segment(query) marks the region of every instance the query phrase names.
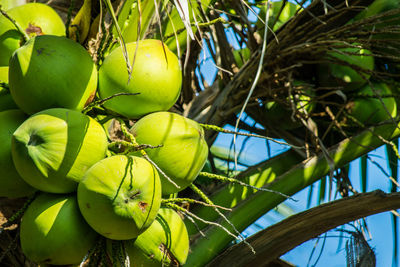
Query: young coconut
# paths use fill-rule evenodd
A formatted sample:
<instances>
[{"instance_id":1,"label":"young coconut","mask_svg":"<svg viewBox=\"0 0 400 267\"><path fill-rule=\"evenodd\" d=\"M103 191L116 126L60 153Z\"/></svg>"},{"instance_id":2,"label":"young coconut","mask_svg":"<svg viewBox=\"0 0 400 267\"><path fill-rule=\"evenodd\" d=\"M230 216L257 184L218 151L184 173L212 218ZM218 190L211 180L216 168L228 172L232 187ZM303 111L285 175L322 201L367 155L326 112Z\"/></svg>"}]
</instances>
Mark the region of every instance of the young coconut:
<instances>
[{"instance_id":1,"label":"young coconut","mask_svg":"<svg viewBox=\"0 0 400 267\"><path fill-rule=\"evenodd\" d=\"M12 160L11 153L11 143L12 133L26 120L26 115L20 110L15 109L13 110L8 110L0 112L0 169L2 170L2 174L0 178L0 197L4 197L13 198L23 197L31 195L36 190L28 184L21 178L16 169Z\"/></svg>"},{"instance_id":2,"label":"young coconut","mask_svg":"<svg viewBox=\"0 0 400 267\"><path fill-rule=\"evenodd\" d=\"M300 5L294 3L281 1L270 2L268 25L274 31L276 31L290 19L296 14L301 7ZM260 11L258 15L262 20L265 20L265 16L267 11L267 6L264 1L260 7ZM265 24L259 20L258 20L256 24L257 28L263 30L259 30L260 34L263 36ZM284 7L282 6L284 3Z\"/></svg>"},{"instance_id":3,"label":"young coconut","mask_svg":"<svg viewBox=\"0 0 400 267\"><path fill-rule=\"evenodd\" d=\"M197 122L174 113L166 112L157 112L148 115L142 118L135 123L131 130L137 141L141 144L146 144L154 146L161 146L161 147L145 149L151 160L170 178L180 187L178 188L169 181L161 174L162 190L163 195L171 194L182 190L191 184L195 179L205 164L208 154L208 147L204 137L204 130Z\"/></svg>"},{"instance_id":4,"label":"young coconut","mask_svg":"<svg viewBox=\"0 0 400 267\"><path fill-rule=\"evenodd\" d=\"M42 264L62 265L79 264L87 253L94 245L98 235L85 221L80 213L77 201L75 195L61 195L41 193L30 205L23 215L20 230L20 239L22 251L26 257L42 266Z\"/></svg>"},{"instance_id":5,"label":"young coconut","mask_svg":"<svg viewBox=\"0 0 400 267\"><path fill-rule=\"evenodd\" d=\"M327 52L327 58L333 60L340 60L359 68L361 70L356 70L349 66L337 63L327 63L317 65L317 69L320 85L328 87L341 86L348 90L354 90L359 88L367 82L371 75L367 72L374 70L374 58L371 51L361 47L359 44L352 44L358 47L337 48L337 52Z\"/></svg>"},{"instance_id":6,"label":"young coconut","mask_svg":"<svg viewBox=\"0 0 400 267\"><path fill-rule=\"evenodd\" d=\"M44 35L32 38L23 46L15 51L10 60L9 79L9 85L11 94L15 102L22 110L28 114L32 114L48 108L60 107L78 110L82 110L94 97L97 85L97 69L88 52L79 44L65 37Z\"/></svg>"},{"instance_id":7,"label":"young coconut","mask_svg":"<svg viewBox=\"0 0 400 267\"><path fill-rule=\"evenodd\" d=\"M15 7L7 11L7 14L18 23L18 24L27 35L31 37L41 35L48 35L46 34L61 36L65 36L65 26L59 15L50 6L40 3L29 3L27 4ZM20 41L24 36L20 33L12 22L4 16L0 15L0 66L8 66L10 57L14 51L20 47L23 42Z\"/></svg>"},{"instance_id":8,"label":"young coconut","mask_svg":"<svg viewBox=\"0 0 400 267\"><path fill-rule=\"evenodd\" d=\"M126 69L126 65L121 48L119 47L113 50L105 59L99 70L99 93L101 98L106 98L118 93L140 93L137 95L126 95L118 96L106 102L104 106L109 109L128 118L138 118L151 112L167 110L173 106L177 99L180 93L182 81L182 75L178 58L161 41L149 39L133 43L128 43L127 48L131 61L131 65L133 66L131 80L130 80Z\"/></svg>"},{"instance_id":9,"label":"young coconut","mask_svg":"<svg viewBox=\"0 0 400 267\"><path fill-rule=\"evenodd\" d=\"M346 111L361 123L369 125L374 124L388 120L395 117L397 114L397 105L395 100L390 89L386 84L382 83L372 83L373 87L367 85L360 89L352 100L347 103L346 107ZM350 120L350 126L355 124Z\"/></svg>"},{"instance_id":10,"label":"young coconut","mask_svg":"<svg viewBox=\"0 0 400 267\"><path fill-rule=\"evenodd\" d=\"M138 157L118 155L101 160L90 168L86 173L84 178L79 184L77 191L79 207L83 216L90 226L100 234L110 239L119 240L127 240L135 238L149 227L154 220L160 207L161 201L161 183L157 172L153 166L146 160Z\"/></svg>"},{"instance_id":11,"label":"young coconut","mask_svg":"<svg viewBox=\"0 0 400 267\"><path fill-rule=\"evenodd\" d=\"M295 81L292 88L296 90L291 96L286 98L287 103L282 103L274 101L271 101L264 104L266 112L265 114L268 119L271 123L276 124L286 130L290 130L301 127L301 121L295 117L294 121L291 116L295 114L292 105L296 109L296 113L301 114L302 117L307 117L315 108L315 102L313 102L313 96L315 96L315 92L311 90L311 88L303 82L299 81Z\"/></svg>"},{"instance_id":12,"label":"young coconut","mask_svg":"<svg viewBox=\"0 0 400 267\"><path fill-rule=\"evenodd\" d=\"M12 136L12 157L18 172L25 181L34 187L45 192L56 193L67 193L75 191L84 174L92 165L105 157L108 145L106 134L102 126L92 118L77 111L59 108L55 108L40 112L32 116L19 126Z\"/></svg>"},{"instance_id":13,"label":"young coconut","mask_svg":"<svg viewBox=\"0 0 400 267\"><path fill-rule=\"evenodd\" d=\"M125 242L125 247L131 263L131 267L147 267L170 266L181 266L185 264L189 251L189 236L185 225L179 214L172 209L164 207L160 209L156 219L149 228L135 239L131 240Z\"/></svg>"}]
</instances>

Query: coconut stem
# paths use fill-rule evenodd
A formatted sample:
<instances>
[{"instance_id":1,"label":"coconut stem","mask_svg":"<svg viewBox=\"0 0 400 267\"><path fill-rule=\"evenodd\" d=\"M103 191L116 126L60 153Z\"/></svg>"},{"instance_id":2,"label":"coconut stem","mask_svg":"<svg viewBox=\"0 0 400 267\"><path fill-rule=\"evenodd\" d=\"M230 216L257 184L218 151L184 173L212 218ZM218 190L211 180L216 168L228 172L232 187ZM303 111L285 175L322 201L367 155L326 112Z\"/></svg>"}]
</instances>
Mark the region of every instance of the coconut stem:
<instances>
[{"instance_id":1,"label":"coconut stem","mask_svg":"<svg viewBox=\"0 0 400 267\"><path fill-rule=\"evenodd\" d=\"M220 228L228 234L234 238L236 238L236 236L225 227L218 223L211 221L204 220L204 219L198 216L179 206L175 204L171 203L165 203L164 205L167 207L171 208L184 214L188 217L194 218L195 219L201 222L206 224L213 225Z\"/></svg>"},{"instance_id":2,"label":"coconut stem","mask_svg":"<svg viewBox=\"0 0 400 267\"><path fill-rule=\"evenodd\" d=\"M207 203L214 206L214 209L218 214L220 216L228 223L244 243L249 247L253 254L255 254L256 253L252 246L246 241L244 236L240 233L230 220L217 208L216 208L214 203L210 200L204 192L203 192L196 186L192 183L190 186L191 189L196 193Z\"/></svg>"},{"instance_id":3,"label":"coconut stem","mask_svg":"<svg viewBox=\"0 0 400 267\"><path fill-rule=\"evenodd\" d=\"M105 17L103 13L103 9L104 10L102 1L99 1L100 7L100 24L99 31L96 38L98 43L98 47L96 53L96 64L99 66L104 59L104 53L107 48L104 48L104 44L105 44L107 39L107 43L114 38L112 38L112 31L110 31L106 28L105 21Z\"/></svg>"},{"instance_id":4,"label":"coconut stem","mask_svg":"<svg viewBox=\"0 0 400 267\"><path fill-rule=\"evenodd\" d=\"M130 64L128 52L126 46L126 44L122 35L121 30L118 24L118 21L115 14L112 4L110 0L103 0L107 10L109 11L116 30L118 35L118 40L122 49L122 51L125 61L128 74L128 84L131 79L132 73L132 65Z\"/></svg>"},{"instance_id":5,"label":"coconut stem","mask_svg":"<svg viewBox=\"0 0 400 267\"><path fill-rule=\"evenodd\" d=\"M110 143L109 142L108 149L113 151L117 150L118 152L121 148L121 146L127 148L127 150L122 153L124 154L128 153L132 150L136 150L136 146L129 142L122 140L117 140L119 141L114 141Z\"/></svg>"},{"instance_id":6,"label":"coconut stem","mask_svg":"<svg viewBox=\"0 0 400 267\"><path fill-rule=\"evenodd\" d=\"M140 147L141 145L137 142L135 137L129 131L126 126L125 122L121 119L116 118L119 122L121 127L121 130L125 137L127 137L132 144L137 148L140 148L139 150L142 155L142 157L149 161L167 180L177 188L180 188L180 186L175 183L156 163L151 160L143 148L141 148Z\"/></svg>"},{"instance_id":7,"label":"coconut stem","mask_svg":"<svg viewBox=\"0 0 400 267\"><path fill-rule=\"evenodd\" d=\"M13 24L18 31L22 36L23 40L23 44L27 42L30 38L30 37L19 24L4 11L1 7L1 4L0 6L0 13Z\"/></svg>"},{"instance_id":8,"label":"coconut stem","mask_svg":"<svg viewBox=\"0 0 400 267\"><path fill-rule=\"evenodd\" d=\"M127 150L122 153L125 154L126 154L133 151L139 151L145 149L153 149L157 148L162 147L162 145L154 146L146 144L136 145L135 145L130 142L129 142L122 140L112 141L108 146L108 149L113 150L114 150L115 147L118 150L120 150L121 146L127 148Z\"/></svg>"},{"instance_id":9,"label":"coconut stem","mask_svg":"<svg viewBox=\"0 0 400 267\"><path fill-rule=\"evenodd\" d=\"M1 263L6 255L11 251L15 250L17 248L18 244L19 236L19 232L18 232L9 244L5 250L1 253L0 258L0 263Z\"/></svg>"},{"instance_id":10,"label":"coconut stem","mask_svg":"<svg viewBox=\"0 0 400 267\"><path fill-rule=\"evenodd\" d=\"M170 198L168 199L162 199L162 203L176 203L174 202L182 203L184 202L192 204L198 204L209 207L213 207L229 211L232 211L232 209L217 205L211 205L202 201L197 200L189 198Z\"/></svg>"},{"instance_id":11,"label":"coconut stem","mask_svg":"<svg viewBox=\"0 0 400 267\"><path fill-rule=\"evenodd\" d=\"M107 249L106 240L107 239L102 236L98 236L98 240L82 261L80 265L80 267L86 266L90 267L105 266L109 266L110 264L109 259L107 255Z\"/></svg>"},{"instance_id":12,"label":"coconut stem","mask_svg":"<svg viewBox=\"0 0 400 267\"><path fill-rule=\"evenodd\" d=\"M116 264L118 263L121 266L128 266L126 265L125 264L126 258L128 257L123 242L115 240L113 240L112 243L112 255L113 263Z\"/></svg>"},{"instance_id":13,"label":"coconut stem","mask_svg":"<svg viewBox=\"0 0 400 267\"><path fill-rule=\"evenodd\" d=\"M255 137L264 139L275 142L275 143L288 146L299 149L304 149L304 147L295 146L287 143L286 142L282 142L275 139L269 137L256 134L247 133L234 131L225 129L221 127L214 125L204 124L200 124L204 129L208 130L212 130L218 132L233 134L238 135L246 136L251 137Z\"/></svg>"},{"instance_id":14,"label":"coconut stem","mask_svg":"<svg viewBox=\"0 0 400 267\"><path fill-rule=\"evenodd\" d=\"M103 99L97 100L92 102L84 108L83 113L84 114L86 114L93 109L97 107L98 108L106 102L114 98L119 96L130 95L137 95L141 93L127 93L121 92L123 93L117 93Z\"/></svg>"},{"instance_id":15,"label":"coconut stem","mask_svg":"<svg viewBox=\"0 0 400 267\"><path fill-rule=\"evenodd\" d=\"M221 17L214 19L210 21L201 23L202 22L191 23L191 26L195 26L200 28L201 27L208 27L213 25L219 22L224 23L228 23L228 21L227 21ZM187 29L185 28L179 28L181 29L177 29L175 32L168 35L164 37L164 40L166 40L175 36L185 31Z\"/></svg>"},{"instance_id":16,"label":"coconut stem","mask_svg":"<svg viewBox=\"0 0 400 267\"><path fill-rule=\"evenodd\" d=\"M257 187L243 182L237 179L220 175L215 174L206 172L200 172L199 175L200 176L221 181L228 182L241 185L242 186L251 188L256 190L261 191L269 192L278 194L288 199L290 199L294 201L298 201L292 198L292 197L277 191L272 190L270 189Z\"/></svg>"},{"instance_id":17,"label":"coconut stem","mask_svg":"<svg viewBox=\"0 0 400 267\"><path fill-rule=\"evenodd\" d=\"M72 12L75 6L75 0L71 0L67 15L66 26L66 36L69 37L69 30L72 18Z\"/></svg>"},{"instance_id":18,"label":"coconut stem","mask_svg":"<svg viewBox=\"0 0 400 267\"><path fill-rule=\"evenodd\" d=\"M31 197L27 199L27 200L22 207L9 218L6 223L3 224L0 228L0 235L4 230L4 229L12 225L19 217L23 215L23 214L36 197L37 197L38 193L36 191Z\"/></svg>"}]
</instances>

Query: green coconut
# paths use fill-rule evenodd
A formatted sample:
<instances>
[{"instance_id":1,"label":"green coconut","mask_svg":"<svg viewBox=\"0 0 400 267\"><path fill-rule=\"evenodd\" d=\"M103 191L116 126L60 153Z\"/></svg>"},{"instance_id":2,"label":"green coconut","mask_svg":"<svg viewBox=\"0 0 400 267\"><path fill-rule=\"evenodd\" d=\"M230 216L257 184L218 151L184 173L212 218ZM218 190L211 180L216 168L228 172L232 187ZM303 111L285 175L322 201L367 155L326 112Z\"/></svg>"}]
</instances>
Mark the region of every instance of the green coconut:
<instances>
[{"instance_id":1,"label":"green coconut","mask_svg":"<svg viewBox=\"0 0 400 267\"><path fill-rule=\"evenodd\" d=\"M173 209L167 208L161 208L155 220L151 226L136 239L124 242L127 253L130 258L131 266L136 267L147 267L170 266L182 266L186 261L189 251L189 236L185 225L181 217Z\"/></svg>"},{"instance_id":2,"label":"green coconut","mask_svg":"<svg viewBox=\"0 0 400 267\"><path fill-rule=\"evenodd\" d=\"M8 66L0 66L0 111L2 111L12 109L16 109L18 108L11 96L8 86Z\"/></svg>"},{"instance_id":3,"label":"green coconut","mask_svg":"<svg viewBox=\"0 0 400 267\"><path fill-rule=\"evenodd\" d=\"M251 55L251 52L249 48L248 47L244 47L246 48L238 49L234 50L233 53L234 59L236 64L238 68L240 68L247 62Z\"/></svg>"},{"instance_id":4,"label":"green coconut","mask_svg":"<svg viewBox=\"0 0 400 267\"><path fill-rule=\"evenodd\" d=\"M399 56L400 47L399 42L400 38L400 34L399 29L394 29L400 25L400 17L398 14L381 16L376 20L374 24L369 26L368 28L371 32L370 38L374 40L371 43L375 52L376 53L380 53L391 57L395 56ZM352 23L365 19L368 19L373 16L382 15L382 13L391 11L400 8L400 1L396 0L375 0L367 7L354 18L349 22ZM387 62L390 68L395 68L394 71L398 71L398 63L393 63ZM376 33L382 31L386 31L386 33ZM367 30L366 28L363 29Z\"/></svg>"},{"instance_id":5,"label":"green coconut","mask_svg":"<svg viewBox=\"0 0 400 267\"><path fill-rule=\"evenodd\" d=\"M300 127L302 125L300 121L294 116L295 121L291 118L294 113L292 105L296 108L296 112L300 113L306 118L315 108L315 102L313 101L314 91L311 90L302 83L297 81L295 88L297 91L290 98L291 100L289 101L289 97L287 97L287 103L282 103L274 101L270 101L264 104L266 112L265 114L268 119L271 123L276 124L283 128L283 129L290 130ZM294 103L289 103L292 101Z\"/></svg>"},{"instance_id":6,"label":"green coconut","mask_svg":"<svg viewBox=\"0 0 400 267\"><path fill-rule=\"evenodd\" d=\"M286 2L284 7L282 9L283 1L275 1L270 3L268 23L269 27L273 29L273 32L277 30L290 19L292 18L301 7L300 5L290 2ZM264 2L260 7L260 11L258 15L262 20L265 20L267 10L267 6ZM258 20L256 24L259 29L264 29L265 24ZM259 32L263 35L263 31Z\"/></svg>"},{"instance_id":7,"label":"green coconut","mask_svg":"<svg viewBox=\"0 0 400 267\"><path fill-rule=\"evenodd\" d=\"M32 116L23 123L18 128L14 133L12 139L12 153L13 161L20 175L27 183L40 190L52 193L67 193L75 191L84 174L92 165L105 157L108 145L106 134L100 124L90 117L76 111L60 108L55 108L40 112Z\"/></svg>"},{"instance_id":8,"label":"green coconut","mask_svg":"<svg viewBox=\"0 0 400 267\"><path fill-rule=\"evenodd\" d=\"M142 158L131 156L117 155L101 160L90 168L85 175L84 179L80 182L77 193L79 206L82 214L90 226L100 234L110 239L119 240L126 240L135 238L149 227L155 219L161 203L161 183L157 172L153 166L146 160Z\"/></svg>"},{"instance_id":9,"label":"green coconut","mask_svg":"<svg viewBox=\"0 0 400 267\"><path fill-rule=\"evenodd\" d=\"M99 93L101 98L106 98L118 93L138 93L138 95L124 95L115 97L104 104L105 107L117 113L129 118L138 118L152 112L167 110L173 106L177 99L180 93L182 81L182 75L178 59L161 41L149 39L133 43L128 43L127 48L129 55L130 61L133 66L131 80L129 77L121 48L119 47L113 50L105 59L99 70Z\"/></svg>"},{"instance_id":10,"label":"green coconut","mask_svg":"<svg viewBox=\"0 0 400 267\"><path fill-rule=\"evenodd\" d=\"M9 84L11 95L18 106L25 112L29 114L33 114L42 110L50 108L60 107L77 110L82 110L94 97L97 85L97 69L88 52L79 44L65 37L47 35L43 35L32 38L23 46L15 51L10 60L9 79Z\"/></svg>"},{"instance_id":11,"label":"green coconut","mask_svg":"<svg viewBox=\"0 0 400 267\"><path fill-rule=\"evenodd\" d=\"M171 194L182 190L191 184L195 179L205 164L208 154L208 147L204 137L204 133L203 129L197 122L174 113L166 112L157 112L148 115L142 118L135 123L131 130L139 144L148 144L154 146L162 146L157 148L145 149L151 160L179 186L178 188L170 182L160 173L163 195Z\"/></svg>"},{"instance_id":12,"label":"green coconut","mask_svg":"<svg viewBox=\"0 0 400 267\"><path fill-rule=\"evenodd\" d=\"M397 0L374 0L368 7L357 15L354 19L355 20L359 20L368 18L387 11L395 9L400 7L400 2Z\"/></svg>"},{"instance_id":13,"label":"green coconut","mask_svg":"<svg viewBox=\"0 0 400 267\"><path fill-rule=\"evenodd\" d=\"M360 89L357 94L352 100L347 103L346 108L347 112L360 122L368 125L375 124L394 118L397 114L397 105L395 100L390 89L386 84L382 83L373 83L373 87L367 85Z\"/></svg>"},{"instance_id":14,"label":"green coconut","mask_svg":"<svg viewBox=\"0 0 400 267\"><path fill-rule=\"evenodd\" d=\"M17 6L7 11L8 15L17 22L20 27L31 37L39 35L48 35L46 34L61 36L65 36L65 26L62 20L55 10L53 10L50 6L39 3L29 3L21 6ZM13 23L8 20L5 16L0 15L0 66L7 66L9 63L9 59L14 51L21 46L21 40L23 39L23 35L17 30Z\"/></svg>"},{"instance_id":15,"label":"green coconut","mask_svg":"<svg viewBox=\"0 0 400 267\"><path fill-rule=\"evenodd\" d=\"M61 195L42 193L31 204L23 215L20 230L20 239L22 251L27 258L39 264L65 265L80 263L84 257L95 244L97 233L90 228L80 213L77 201L75 195Z\"/></svg>"},{"instance_id":16,"label":"green coconut","mask_svg":"<svg viewBox=\"0 0 400 267\"><path fill-rule=\"evenodd\" d=\"M359 88L365 84L371 76L368 72L374 70L374 58L371 51L358 45L357 47L340 48L337 52L328 52L326 57L332 60L339 60L357 67L360 68L360 73L355 69L350 66L348 66L338 63L325 63L317 65L317 69L320 85L328 87L341 86L345 89L352 90Z\"/></svg>"},{"instance_id":17,"label":"green coconut","mask_svg":"<svg viewBox=\"0 0 400 267\"><path fill-rule=\"evenodd\" d=\"M32 194L36 190L28 184L21 178L16 169L12 160L11 153L11 140L13 132L25 121L26 115L22 111L14 109L15 110L8 110L0 112L0 167L2 170L2 174L0 178L0 197L16 198L20 197L24 197Z\"/></svg>"}]
</instances>

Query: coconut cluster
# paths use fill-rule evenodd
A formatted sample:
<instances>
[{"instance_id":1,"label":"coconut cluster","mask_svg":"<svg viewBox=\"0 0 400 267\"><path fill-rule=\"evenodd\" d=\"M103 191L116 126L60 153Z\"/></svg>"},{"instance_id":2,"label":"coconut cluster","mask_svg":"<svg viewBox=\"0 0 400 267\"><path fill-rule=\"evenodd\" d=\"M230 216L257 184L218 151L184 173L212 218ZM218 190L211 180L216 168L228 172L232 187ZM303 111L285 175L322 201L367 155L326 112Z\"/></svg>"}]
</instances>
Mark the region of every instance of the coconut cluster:
<instances>
[{"instance_id":1,"label":"coconut cluster","mask_svg":"<svg viewBox=\"0 0 400 267\"><path fill-rule=\"evenodd\" d=\"M372 42L358 43L356 39L352 42L347 40L334 42L328 39L322 48L327 53L321 53L320 57L311 59L316 63L307 68L312 74L302 72L291 77L290 82L286 81L276 85L277 89L264 98L259 98L260 106L264 108L263 115L267 123L280 126L283 130L295 132L309 123L308 119L312 118L319 126L324 126L328 120L330 124L334 113L335 125L339 125L341 129L351 132L365 126L375 125L395 118L397 114L397 103L395 97L398 89L394 86L376 79L372 73L382 71L374 62L380 58L393 57L399 56L393 54L393 48L386 48L378 42L387 39L400 39L398 33L372 34L374 31L379 32L385 27L399 25L400 21L398 17L392 16L385 19L370 29ZM289 2L279 1L270 3L268 27L276 31L287 23L298 13L303 12L300 5ZM353 23L365 19L369 19L373 16L400 7L400 1L373 1L370 6L347 23ZM250 57L250 53L246 47L233 51L237 67L241 67ZM259 17L265 18L267 9L265 5L260 7ZM259 19L256 24L262 36L265 26ZM325 117L327 104L331 110L330 118ZM389 72L398 73L398 65L397 65ZM397 44L396 49L400 48Z\"/></svg>"},{"instance_id":2,"label":"coconut cluster","mask_svg":"<svg viewBox=\"0 0 400 267\"><path fill-rule=\"evenodd\" d=\"M22 217L20 232L21 249L29 259L39 264L67 265L81 263L95 245L100 235L111 242L124 241L131 262L135 262L135 266L155 266L185 263L189 248L188 233L181 217L176 211L162 206L162 198L181 191L193 182L206 162L208 151L203 129L197 122L168 111L175 103L181 91L182 75L178 58L160 41L151 39L126 44L132 67L128 74L121 47L113 49L98 68L84 47L65 36L65 27L55 11L43 4L32 3L11 8L7 12L29 35L29 39L2 15L0 19L0 80L2 87L0 94L0 164L5 172L0 179L0 197L16 198L37 195ZM99 123L98 116L87 116L85 108L99 99L105 99L103 109L124 120L134 122L127 135L132 138L130 145L138 149L129 153L116 153L108 148L112 141L106 124Z\"/></svg>"}]
</instances>

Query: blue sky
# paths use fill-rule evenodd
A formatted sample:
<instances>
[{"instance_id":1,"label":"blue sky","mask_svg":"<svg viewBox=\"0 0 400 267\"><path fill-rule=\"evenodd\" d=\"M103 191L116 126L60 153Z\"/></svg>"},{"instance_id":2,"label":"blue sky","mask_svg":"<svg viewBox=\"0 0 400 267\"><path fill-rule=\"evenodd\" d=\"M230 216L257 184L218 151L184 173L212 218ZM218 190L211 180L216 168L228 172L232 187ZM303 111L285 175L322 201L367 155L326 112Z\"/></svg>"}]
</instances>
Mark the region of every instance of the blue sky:
<instances>
[{"instance_id":1,"label":"blue sky","mask_svg":"<svg viewBox=\"0 0 400 267\"><path fill-rule=\"evenodd\" d=\"M393 245L393 237L391 215L390 211L365 218L372 238L369 241L370 246L374 249L376 256L377 266L392 266ZM338 248L339 238L327 238L324 250L317 266L323 266L327 267L332 266L346 266L344 245L347 239L343 239L342 246ZM292 251L286 254L283 258L300 266L307 266L308 260L316 240L311 240L298 247ZM369 181L367 191L372 191L378 189L388 192L390 189L388 177L381 172L375 165L369 163ZM350 173L351 181L356 190L361 191L359 180L359 160L356 160L351 163L351 169ZM296 211L302 211L306 206L305 200L308 195L308 190L304 190L296 195L296 199L300 199L299 203L290 204ZM377 162L388 171L386 163L384 159L386 150L382 147L370 153L379 157L373 157ZM328 236L339 236L338 231L329 231ZM320 240L317 251L320 251L322 242ZM312 263L315 262L316 256L313 257ZM314 200L318 198L314 195ZM345 229L351 229L349 226Z\"/></svg>"},{"instance_id":2,"label":"blue sky","mask_svg":"<svg viewBox=\"0 0 400 267\"><path fill-rule=\"evenodd\" d=\"M393 243L391 215L390 211L365 218L372 238L368 240L370 245L375 251L377 262L377 266L392 266ZM346 265L344 245L347 239L342 239L341 246L339 246L339 232L334 230L327 233L328 237L325 241L321 256L316 266L333 267ZM283 256L284 259L298 266L313 266L322 248L323 240L319 241L309 265L308 264L312 249L316 244L316 238L303 244ZM267 153L265 140L253 138L245 146L243 161L254 164L261 160L265 160ZM367 191L371 191L379 189L389 193L390 187L390 183L388 178L375 164L368 163L368 175L369 179ZM247 237L266 227L285 218L276 211L271 211L262 217L242 233ZM300 212L306 209L309 192L309 187L293 196L298 202L289 200L285 202L282 212L287 214ZM350 177L352 184L357 191L361 191L360 184L360 160L357 159L350 164ZM375 161L389 173L389 169L385 160L386 154L384 147L378 149L370 152L370 156ZM229 146L232 140L232 135L228 135L224 134L217 139L215 145ZM272 155L282 153L286 148L271 142ZM317 204L319 181L312 186L314 187L311 207ZM240 147L244 138L238 137L237 147ZM350 226L345 228L349 230L353 230ZM336 189L334 186L333 195Z\"/></svg>"}]
</instances>

